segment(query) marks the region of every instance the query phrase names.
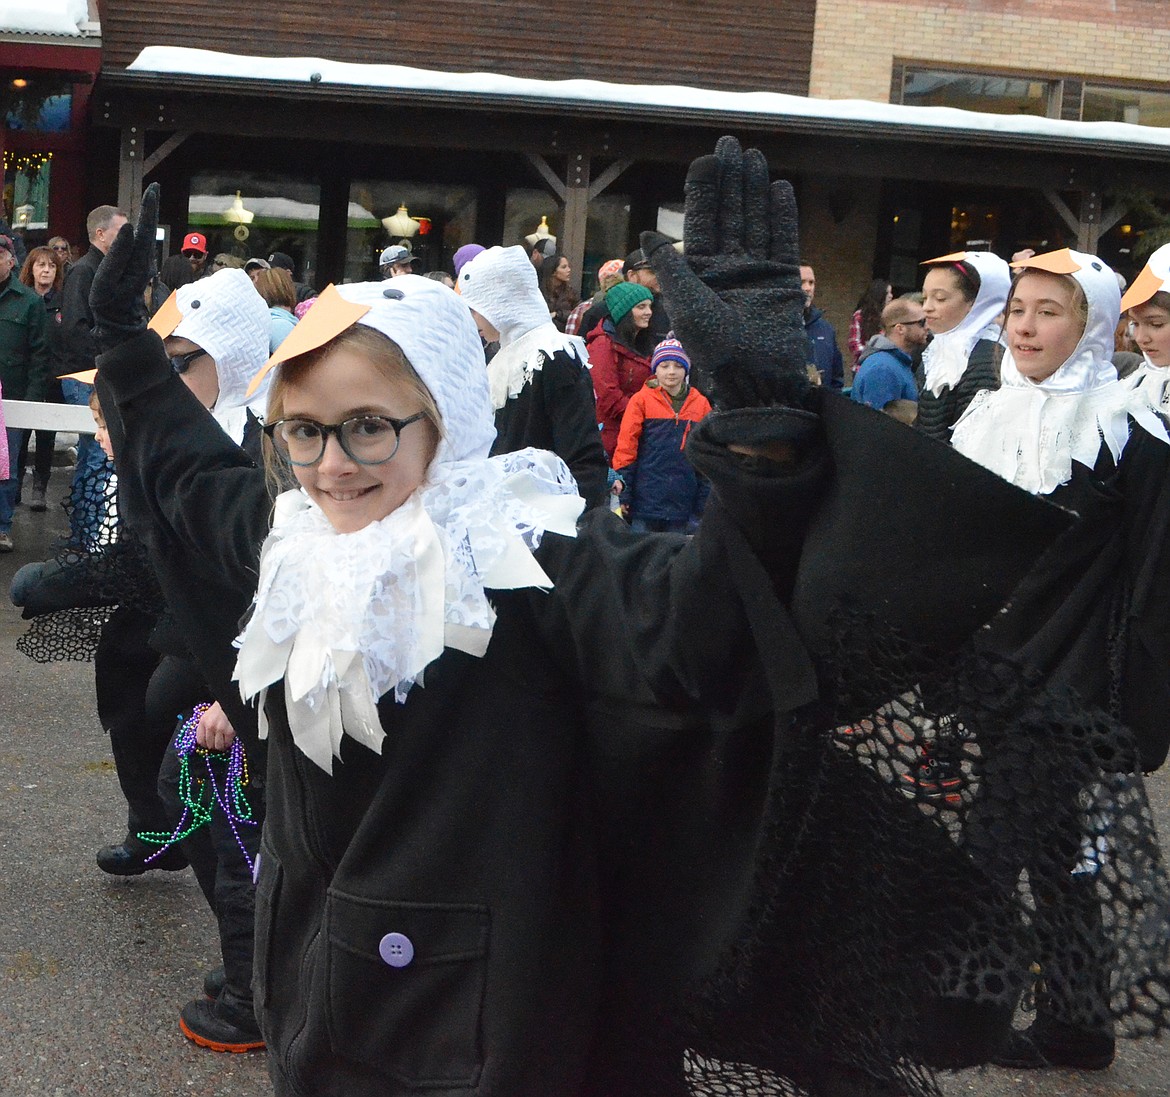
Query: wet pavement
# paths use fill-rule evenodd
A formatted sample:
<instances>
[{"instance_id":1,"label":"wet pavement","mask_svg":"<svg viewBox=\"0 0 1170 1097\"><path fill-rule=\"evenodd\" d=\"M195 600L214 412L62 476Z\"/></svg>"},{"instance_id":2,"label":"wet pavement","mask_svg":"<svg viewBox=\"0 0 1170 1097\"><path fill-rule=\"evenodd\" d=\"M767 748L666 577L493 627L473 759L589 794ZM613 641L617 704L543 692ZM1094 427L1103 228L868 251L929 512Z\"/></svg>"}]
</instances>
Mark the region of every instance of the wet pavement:
<instances>
[{"instance_id":1,"label":"wet pavement","mask_svg":"<svg viewBox=\"0 0 1170 1097\"><path fill-rule=\"evenodd\" d=\"M0 600L0 1097L169 1097L190 1092L205 1097L260 1097L271 1093L263 1054L222 1055L196 1048L178 1032L178 1009L200 991L203 974L219 963L215 926L190 870L123 879L104 876L93 862L97 847L122 837L126 816L105 737L95 717L91 663L35 664L14 649L24 625L5 597ZM945 1079L946 1097L1129 1097L1170 1094L1170 1042L1122 1043L1115 1067L1098 1075L1056 1070L1036 1075L992 1069L967 1072ZM60 510L35 515L20 507L14 529L17 552L0 557L0 591L21 563L47 557L49 543L66 525ZM1160 833L1167 832L1169 783L1161 774L1150 782ZM50 495L64 491L65 471L57 469Z\"/></svg>"}]
</instances>

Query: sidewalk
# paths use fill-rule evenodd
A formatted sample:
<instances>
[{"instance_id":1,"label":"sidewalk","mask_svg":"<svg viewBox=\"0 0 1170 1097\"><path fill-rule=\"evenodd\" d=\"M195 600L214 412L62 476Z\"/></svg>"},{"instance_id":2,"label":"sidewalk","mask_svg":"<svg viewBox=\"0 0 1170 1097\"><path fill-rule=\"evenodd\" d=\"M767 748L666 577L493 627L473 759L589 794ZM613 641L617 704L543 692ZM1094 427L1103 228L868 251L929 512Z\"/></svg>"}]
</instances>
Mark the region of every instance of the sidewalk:
<instances>
[{"instance_id":1,"label":"sidewalk","mask_svg":"<svg viewBox=\"0 0 1170 1097\"><path fill-rule=\"evenodd\" d=\"M104 735L95 718L91 663L34 664L14 649L24 625L5 597L0 602L0 926L0 1097L173 1097L184 1092L206 1097L266 1097L271 1094L263 1054L221 1055L199 1049L180 1036L177 1010L200 990L204 972L218 964L216 929L190 870L124 879L106 877L93 864L96 848L122 835L126 815ZM966 1072L943 1080L946 1097L1165 1097L1170 1091L1170 1041L1121 1043L1117 1065L1098 1075L1056 1071L1036 1075L992 1069ZM14 529L17 552L0 558L0 584L5 592L18 565L44 556L50 538L66 526L63 511L33 514L20 507ZM1160 774L1150 783L1159 829L1164 834L1170 818L1170 782ZM66 480L55 470L54 489L67 490Z\"/></svg>"}]
</instances>

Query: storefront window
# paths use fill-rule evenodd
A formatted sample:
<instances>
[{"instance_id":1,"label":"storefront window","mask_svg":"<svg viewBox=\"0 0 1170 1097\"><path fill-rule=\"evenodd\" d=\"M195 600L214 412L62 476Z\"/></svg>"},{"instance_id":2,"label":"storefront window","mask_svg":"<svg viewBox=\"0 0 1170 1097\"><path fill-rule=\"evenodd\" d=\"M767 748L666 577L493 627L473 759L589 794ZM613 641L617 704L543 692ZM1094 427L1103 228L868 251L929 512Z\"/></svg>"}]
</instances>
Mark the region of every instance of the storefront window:
<instances>
[{"instance_id":1,"label":"storefront window","mask_svg":"<svg viewBox=\"0 0 1170 1097\"><path fill-rule=\"evenodd\" d=\"M994 74L968 73L939 70L906 68L903 75L901 103L905 105L922 106L944 106L989 113L1020 114L1045 117L1054 115L1056 105L1055 82Z\"/></svg>"},{"instance_id":2,"label":"storefront window","mask_svg":"<svg viewBox=\"0 0 1170 1097\"><path fill-rule=\"evenodd\" d=\"M7 79L0 100L0 110L4 115L4 125L9 130L49 133L65 133L71 129L72 99L72 86L57 80L18 77Z\"/></svg>"},{"instance_id":3,"label":"storefront window","mask_svg":"<svg viewBox=\"0 0 1170 1097\"><path fill-rule=\"evenodd\" d=\"M1158 127L1170 127L1170 92L1085 85L1083 96L1082 120L1123 122Z\"/></svg>"},{"instance_id":4,"label":"storefront window","mask_svg":"<svg viewBox=\"0 0 1170 1097\"><path fill-rule=\"evenodd\" d=\"M283 252L294 260L297 281L312 284L316 273L319 224L320 188L316 183L273 174L246 172L199 173L192 178L187 220L191 230L202 232L207 237L209 256L224 253L243 259L255 256L265 258L273 252ZM172 248L178 251L178 240L172 237Z\"/></svg>"},{"instance_id":5,"label":"storefront window","mask_svg":"<svg viewBox=\"0 0 1170 1097\"><path fill-rule=\"evenodd\" d=\"M5 152L4 159L3 215L9 225L18 232L35 233L47 230L52 156L48 153L29 153Z\"/></svg>"},{"instance_id":6,"label":"storefront window","mask_svg":"<svg viewBox=\"0 0 1170 1097\"><path fill-rule=\"evenodd\" d=\"M582 274L582 294L589 295L597 289L597 268L611 258L624 258L628 251L630 201L628 195L607 193L591 200L587 213L584 267ZM504 232L504 245L520 244L527 247L527 236L535 232L543 217L547 218L550 233L558 238L558 250L563 250L562 228L563 224L563 209L555 198L546 190L517 188L509 191L506 198Z\"/></svg>"},{"instance_id":7,"label":"storefront window","mask_svg":"<svg viewBox=\"0 0 1170 1097\"><path fill-rule=\"evenodd\" d=\"M470 187L395 181L356 180L351 185L350 192L344 280L348 282L379 279L378 258L385 246L405 240L421 261L415 268L418 273L441 270L451 273L453 253L464 244L474 241L478 208L476 191ZM402 206L417 224L412 234L401 234L401 225L389 224Z\"/></svg>"}]
</instances>

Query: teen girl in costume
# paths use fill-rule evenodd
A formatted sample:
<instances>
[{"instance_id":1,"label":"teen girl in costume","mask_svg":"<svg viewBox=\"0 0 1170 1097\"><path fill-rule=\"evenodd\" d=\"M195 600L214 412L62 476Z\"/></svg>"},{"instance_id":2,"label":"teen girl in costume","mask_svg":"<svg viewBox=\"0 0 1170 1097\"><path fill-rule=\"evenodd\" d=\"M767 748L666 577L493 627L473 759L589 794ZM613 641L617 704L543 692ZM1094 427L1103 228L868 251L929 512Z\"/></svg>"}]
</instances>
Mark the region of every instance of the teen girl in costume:
<instances>
[{"instance_id":1,"label":"teen girl in costume","mask_svg":"<svg viewBox=\"0 0 1170 1097\"><path fill-rule=\"evenodd\" d=\"M1170 568L1170 442L1158 403L1140 381L1119 380L1111 360L1121 298L1115 273L1098 257L1065 249L1016 262L1019 273L1008 300L1001 389L980 393L954 429L953 447L1024 490L1056 502L1077 519L1017 591L1010 610L991 626L987 642L1012 653L1130 728L1136 740L1137 756L1110 759L1111 779L1122 798L1132 773L1156 769L1165 758L1168 740L1164 716L1170 701L1170 598L1166 595ZM1059 1065L1102 1070L1114 1057L1112 942L1101 926L1102 876L1111 871L1116 831L1107 816L1084 815L1062 838L1065 871L1046 882L1038 913L1042 989L1033 1026L1017 1036L999 1061L1018 1068Z\"/></svg>"},{"instance_id":2,"label":"teen girl in costume","mask_svg":"<svg viewBox=\"0 0 1170 1097\"><path fill-rule=\"evenodd\" d=\"M923 308L932 340L923 353L919 384L918 428L939 441L950 442L952 429L978 391L997 389L1000 319L1010 285L1010 271L1004 260L989 252L966 251L929 260L923 287Z\"/></svg>"}]
</instances>

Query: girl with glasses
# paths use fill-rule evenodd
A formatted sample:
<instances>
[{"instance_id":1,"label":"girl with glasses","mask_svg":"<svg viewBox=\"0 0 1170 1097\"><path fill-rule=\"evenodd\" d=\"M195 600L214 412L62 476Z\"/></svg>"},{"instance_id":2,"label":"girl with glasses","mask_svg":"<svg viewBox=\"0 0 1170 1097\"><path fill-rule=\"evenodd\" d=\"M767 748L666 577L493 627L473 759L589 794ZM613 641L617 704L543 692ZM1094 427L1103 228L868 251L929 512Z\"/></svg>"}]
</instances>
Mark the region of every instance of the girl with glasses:
<instances>
[{"instance_id":1,"label":"girl with glasses","mask_svg":"<svg viewBox=\"0 0 1170 1097\"><path fill-rule=\"evenodd\" d=\"M148 189L137 233L124 232L94 293L102 328L111 334L98 381L120 413L112 426L122 474L164 549L164 584L255 591L234 671L242 694L257 698L269 746L268 811L257 872L256 1004L277 1094L403 1095L424 1090L534 1097L749 1092L745 1062L792 1077L813 1094L923 1094L931 1090L916 1062L978 1062L1005 1033L1022 955L995 942L995 975L966 998L940 971L977 983L989 922L1012 926L1007 896L925 815L882 781L869 750L902 749L904 738L875 739L852 761L832 685L813 665L828 583L841 574L834 514L858 533L852 488L839 509L822 509L837 453L875 432L898 453L860 468L977 485L950 500L935 492L899 551L912 570L923 534L935 546L955 533L937 514L1003 517L1008 532L974 522L980 610L946 597L907 617L927 630L971 632L1050 533L1046 510L945 449L846 402L809 393L790 187L770 183L764 158L726 137L687 183L689 259L647 234L677 322L718 382L725 407L692 430L687 453L714 488L696 536L637 535L602 507L587 514L563 460L532 448L488 458L495 431L481 342L465 303L444 287L417 276L326 289L266 366L271 473L286 490L271 501L260 479L207 423L157 343L128 313L152 251L158 191ZM863 551L883 566L860 586L868 598L891 587L871 527ZM1002 806L997 833L1015 834L1016 804L1048 801L1019 795ZM708 248L721 297L688 266Z\"/></svg>"}]
</instances>

